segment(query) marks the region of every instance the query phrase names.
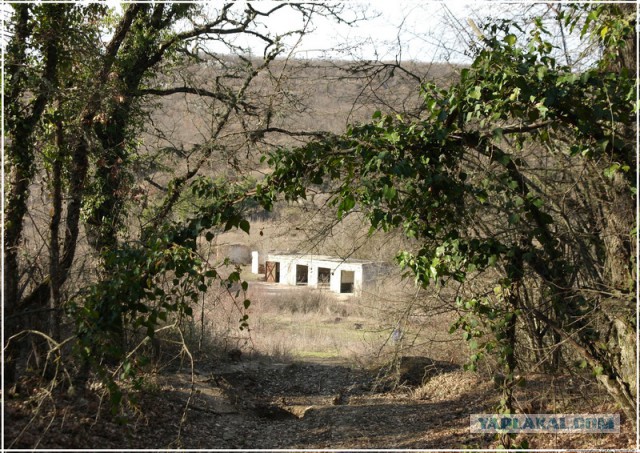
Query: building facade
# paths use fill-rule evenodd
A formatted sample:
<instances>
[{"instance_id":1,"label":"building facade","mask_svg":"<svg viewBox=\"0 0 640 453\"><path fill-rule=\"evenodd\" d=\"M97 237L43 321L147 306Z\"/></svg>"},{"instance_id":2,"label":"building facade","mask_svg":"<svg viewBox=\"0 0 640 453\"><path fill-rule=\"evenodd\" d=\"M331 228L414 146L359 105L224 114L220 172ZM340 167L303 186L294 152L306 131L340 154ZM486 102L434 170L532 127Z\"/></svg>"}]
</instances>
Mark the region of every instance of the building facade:
<instances>
[{"instance_id":1,"label":"building facade","mask_svg":"<svg viewBox=\"0 0 640 453\"><path fill-rule=\"evenodd\" d=\"M295 254L281 254L273 253L267 255L265 259L265 278L267 282L278 283L293 286L306 286L314 288L325 288L334 293L360 295L375 285L377 278L386 267L384 264L365 260L345 259L323 255ZM253 259L257 261L258 257L256 252L253 252ZM257 264L252 266L252 269L256 268Z\"/></svg>"}]
</instances>

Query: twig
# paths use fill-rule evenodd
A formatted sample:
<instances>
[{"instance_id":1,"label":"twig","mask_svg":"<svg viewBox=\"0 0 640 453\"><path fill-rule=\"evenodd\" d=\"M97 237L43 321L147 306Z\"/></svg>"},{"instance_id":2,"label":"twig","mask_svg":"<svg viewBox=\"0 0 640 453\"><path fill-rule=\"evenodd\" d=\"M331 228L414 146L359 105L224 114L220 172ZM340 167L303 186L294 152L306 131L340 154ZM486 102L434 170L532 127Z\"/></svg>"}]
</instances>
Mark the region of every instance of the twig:
<instances>
[{"instance_id":1,"label":"twig","mask_svg":"<svg viewBox=\"0 0 640 453\"><path fill-rule=\"evenodd\" d=\"M145 336L141 342L132 350L127 354L125 358L115 370L111 375L115 377L119 371L123 366L126 360L130 358L133 354L137 352L138 349L147 343L150 337ZM154 334L177 326L177 323L175 323L170 325L162 327L154 331Z\"/></svg>"},{"instance_id":2,"label":"twig","mask_svg":"<svg viewBox=\"0 0 640 453\"><path fill-rule=\"evenodd\" d=\"M189 357L191 369L191 387L190 392L185 405L183 413L181 417L176 438L174 442L176 445L180 445L180 442L182 431L187 420L187 416L188 410L191 404L191 401L195 393L195 372L194 361L193 357L186 344L182 330L179 327L177 330L180 336L182 344L182 349L187 355Z\"/></svg>"}]
</instances>

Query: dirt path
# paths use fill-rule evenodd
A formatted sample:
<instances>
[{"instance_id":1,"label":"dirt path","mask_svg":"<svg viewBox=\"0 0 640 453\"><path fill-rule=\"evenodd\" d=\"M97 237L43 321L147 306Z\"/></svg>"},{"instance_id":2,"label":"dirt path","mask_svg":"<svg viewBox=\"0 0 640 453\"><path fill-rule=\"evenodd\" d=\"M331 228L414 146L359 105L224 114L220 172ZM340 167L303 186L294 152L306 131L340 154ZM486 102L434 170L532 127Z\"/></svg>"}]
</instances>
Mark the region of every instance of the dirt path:
<instances>
[{"instance_id":1,"label":"dirt path","mask_svg":"<svg viewBox=\"0 0 640 453\"><path fill-rule=\"evenodd\" d=\"M217 373L214 378L201 381L204 385L194 402L195 411L207 410L213 417L200 418L194 413L193 422L185 431L183 446L187 448L207 448L215 445L219 448L432 448L443 445L476 446L484 445L483 437L468 435L468 415L473 407L482 408L482 395L460 394L456 399L439 401L415 399L405 392L373 392L375 377L373 373L336 364L296 363L288 365L239 366L235 369ZM220 404L219 395L226 397L226 404Z\"/></svg>"},{"instance_id":2,"label":"dirt path","mask_svg":"<svg viewBox=\"0 0 640 453\"><path fill-rule=\"evenodd\" d=\"M454 399L417 399L406 392L384 392L375 390L376 373L358 369L332 361L283 364L255 361L243 362L197 370L192 383L191 373L179 372L157 376L154 383L140 394L136 410L131 411L132 421L126 425L118 425L95 401L76 396L61 399L41 410L41 416L29 424L28 403L11 400L5 409L8 421L7 446L11 444L23 427L28 426L13 446L17 448L132 448L228 448L237 449L260 448L431 448L444 445L469 446L487 445L482 437L468 435L468 413L473 407L482 408L482 396L478 391L458 394ZM96 412L104 413L97 420Z\"/></svg>"},{"instance_id":3,"label":"dirt path","mask_svg":"<svg viewBox=\"0 0 640 453\"><path fill-rule=\"evenodd\" d=\"M105 403L101 409L97 400L78 395L58 399L43 406L39 418L29 423L33 403L17 399L8 400L5 406L5 425L6 446L17 448L80 448L144 449L178 448L191 449L374 449L496 448L493 436L469 433L469 414L490 411L495 393L487 382L481 382L475 375L450 368L431 367L432 377L423 387L401 387L393 392L376 389L376 373L337 362L304 362L285 364L256 361L243 361L209 367L197 367L195 376L183 371L163 374L148 382L129 412L130 422L122 426L109 414ZM536 448L563 447L621 448L632 443L633 433L622 436L610 437L534 439Z\"/></svg>"}]
</instances>

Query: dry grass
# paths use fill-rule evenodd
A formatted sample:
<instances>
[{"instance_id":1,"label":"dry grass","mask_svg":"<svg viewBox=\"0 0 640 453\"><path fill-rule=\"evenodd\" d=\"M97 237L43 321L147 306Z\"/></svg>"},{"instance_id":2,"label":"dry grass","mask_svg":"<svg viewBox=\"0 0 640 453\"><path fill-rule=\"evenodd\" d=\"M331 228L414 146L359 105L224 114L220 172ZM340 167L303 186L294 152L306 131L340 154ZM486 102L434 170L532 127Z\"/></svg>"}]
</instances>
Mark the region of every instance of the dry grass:
<instances>
[{"instance_id":1,"label":"dry grass","mask_svg":"<svg viewBox=\"0 0 640 453\"><path fill-rule=\"evenodd\" d=\"M415 399L426 399L434 401L444 401L458 398L462 395L476 389L482 385L487 386L487 380L481 378L478 374L459 370L438 374L430 379L423 385L413 390L412 395Z\"/></svg>"},{"instance_id":2,"label":"dry grass","mask_svg":"<svg viewBox=\"0 0 640 453\"><path fill-rule=\"evenodd\" d=\"M343 359L352 360L356 358L370 355L381 345L388 333L376 322L375 318L366 315L359 299L336 295L323 291L306 288L288 288L274 285L254 284L250 290L249 296L253 302L250 310L252 339L256 353L268 355L283 355L281 351L287 351L286 356L322 359Z\"/></svg>"},{"instance_id":3,"label":"dry grass","mask_svg":"<svg viewBox=\"0 0 640 453\"><path fill-rule=\"evenodd\" d=\"M238 348L246 355L265 357L281 362L299 359L318 361L346 362L366 367L383 365L402 355L422 355L453 363L461 363L464 357L458 340L452 340L448 333L451 315L446 313L425 319L421 316L410 316L412 300L407 298L406 288L398 283L397 278L389 276L376 291L364 294L359 297L335 294L328 291L304 287L291 287L263 282L257 276L251 276L247 294L224 291L210 291L200 306L194 309L194 319L187 327L190 348L212 357L224 357L227 351ZM400 325L403 332L402 340L396 342L391 339L392 332ZM247 313L249 329L240 329L240 320ZM246 311L242 303L246 296L252 303ZM245 268L241 275L250 276Z\"/></svg>"}]
</instances>

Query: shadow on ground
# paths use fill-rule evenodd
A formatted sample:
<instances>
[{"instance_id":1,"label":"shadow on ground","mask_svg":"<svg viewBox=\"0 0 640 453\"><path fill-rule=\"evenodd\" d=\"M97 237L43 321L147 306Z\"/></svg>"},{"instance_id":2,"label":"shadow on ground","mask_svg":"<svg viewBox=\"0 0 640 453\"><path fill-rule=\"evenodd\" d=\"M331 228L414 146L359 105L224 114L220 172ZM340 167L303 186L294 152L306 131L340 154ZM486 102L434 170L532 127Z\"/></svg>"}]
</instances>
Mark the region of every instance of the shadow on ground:
<instances>
[{"instance_id":1,"label":"shadow on ground","mask_svg":"<svg viewBox=\"0 0 640 453\"><path fill-rule=\"evenodd\" d=\"M392 448L477 447L490 445L490 439L468 434L469 414L480 411L486 406L481 395L476 395L474 391L458 395L456 399L431 401L412 397L406 381L399 392L380 391L384 386L376 386L377 370L354 369L344 365L308 363L287 364L240 364L230 369L214 370L205 381L223 394L229 405L235 408L234 423L225 423L225 415L219 415L220 437L224 444L221 448ZM428 366L422 372L426 377L458 371L458 367L427 360L411 360L413 373L418 362ZM212 448L190 435L191 440L184 446L192 448ZM216 397L201 394L198 399L212 398L205 405L216 406Z\"/></svg>"}]
</instances>

